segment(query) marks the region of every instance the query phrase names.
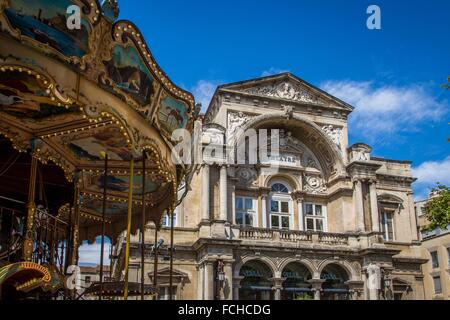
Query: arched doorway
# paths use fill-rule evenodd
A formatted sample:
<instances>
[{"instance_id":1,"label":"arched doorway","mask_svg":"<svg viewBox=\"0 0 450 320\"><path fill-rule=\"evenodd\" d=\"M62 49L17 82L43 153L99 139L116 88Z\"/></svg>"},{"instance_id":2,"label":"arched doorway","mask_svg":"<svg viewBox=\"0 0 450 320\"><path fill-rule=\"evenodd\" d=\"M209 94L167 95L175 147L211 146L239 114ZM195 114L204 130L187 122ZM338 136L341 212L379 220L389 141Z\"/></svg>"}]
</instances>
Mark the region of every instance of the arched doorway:
<instances>
[{"instance_id":1,"label":"arched doorway","mask_svg":"<svg viewBox=\"0 0 450 320\"><path fill-rule=\"evenodd\" d=\"M271 279L273 276L271 269L264 263L256 260L252 260L244 264L241 268L239 275L244 278L240 281L239 298L241 300L272 300L273 298L272 282Z\"/></svg>"},{"instance_id":2,"label":"arched doorway","mask_svg":"<svg viewBox=\"0 0 450 320\"><path fill-rule=\"evenodd\" d=\"M307 267L300 263L295 262L291 262L283 269L282 274L282 278L285 278L281 295L281 300L294 300L303 298L308 299L308 298L313 299L313 295L311 289L311 284L308 282L312 277L311 273Z\"/></svg>"},{"instance_id":3,"label":"arched doorway","mask_svg":"<svg viewBox=\"0 0 450 320\"><path fill-rule=\"evenodd\" d=\"M324 300L349 300L349 288L346 283L349 279L348 274L344 268L336 264L328 264L323 270L321 274L321 279L325 281L322 285L322 290L323 288L321 299Z\"/></svg>"}]
</instances>

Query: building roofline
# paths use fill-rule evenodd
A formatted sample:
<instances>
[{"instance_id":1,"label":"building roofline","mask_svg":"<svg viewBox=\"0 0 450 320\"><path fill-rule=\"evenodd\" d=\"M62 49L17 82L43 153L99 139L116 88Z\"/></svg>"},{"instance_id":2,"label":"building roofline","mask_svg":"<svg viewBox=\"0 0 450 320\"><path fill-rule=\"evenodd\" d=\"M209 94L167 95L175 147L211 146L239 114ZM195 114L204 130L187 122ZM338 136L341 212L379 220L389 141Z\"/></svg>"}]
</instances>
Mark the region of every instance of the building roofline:
<instances>
[{"instance_id":1,"label":"building roofline","mask_svg":"<svg viewBox=\"0 0 450 320\"><path fill-rule=\"evenodd\" d=\"M223 89L227 89L233 86L243 85L255 82L261 82L273 79L283 78L287 77L299 82L324 95L330 99L333 100L346 109L350 112L354 111L354 107L346 102L336 97L314 85L298 77L290 72L284 72L284 73L254 78L227 83L217 86L206 111L204 116L208 116L212 105L219 91Z\"/></svg>"}]
</instances>

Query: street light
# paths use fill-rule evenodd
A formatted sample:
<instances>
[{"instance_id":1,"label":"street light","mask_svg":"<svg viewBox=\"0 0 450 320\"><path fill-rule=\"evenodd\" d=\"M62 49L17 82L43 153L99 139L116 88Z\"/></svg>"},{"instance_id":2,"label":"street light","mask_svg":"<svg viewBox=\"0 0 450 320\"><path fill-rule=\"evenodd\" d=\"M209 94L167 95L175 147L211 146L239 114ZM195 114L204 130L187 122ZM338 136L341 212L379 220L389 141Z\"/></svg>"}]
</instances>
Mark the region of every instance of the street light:
<instances>
[{"instance_id":1,"label":"street light","mask_svg":"<svg viewBox=\"0 0 450 320\"><path fill-rule=\"evenodd\" d=\"M222 283L224 280L225 282L225 273L223 271L219 271L218 274L218 281Z\"/></svg>"}]
</instances>

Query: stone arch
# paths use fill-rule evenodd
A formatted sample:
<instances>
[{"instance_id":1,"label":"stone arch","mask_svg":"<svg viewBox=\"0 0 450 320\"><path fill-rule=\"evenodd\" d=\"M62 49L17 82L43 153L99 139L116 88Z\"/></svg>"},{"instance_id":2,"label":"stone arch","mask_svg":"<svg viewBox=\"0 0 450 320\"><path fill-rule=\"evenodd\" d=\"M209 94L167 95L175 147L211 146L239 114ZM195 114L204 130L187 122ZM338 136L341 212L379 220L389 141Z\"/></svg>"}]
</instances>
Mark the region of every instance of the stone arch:
<instances>
[{"instance_id":1,"label":"stone arch","mask_svg":"<svg viewBox=\"0 0 450 320\"><path fill-rule=\"evenodd\" d=\"M341 153L337 146L331 140L321 129L317 124L301 116L295 114L288 117L283 113L276 113L257 116L246 123L236 137L235 142L239 141L243 134L247 129L278 128L287 128L310 149L319 161L324 175L327 180L334 176L346 176L345 167Z\"/></svg>"},{"instance_id":2,"label":"stone arch","mask_svg":"<svg viewBox=\"0 0 450 320\"><path fill-rule=\"evenodd\" d=\"M287 174L283 173L280 172L275 175L271 175L266 177L264 181L262 186L270 188L271 184L277 180L280 180L286 182L290 188L290 192L292 192L301 188L299 181L297 181L291 176Z\"/></svg>"},{"instance_id":3,"label":"stone arch","mask_svg":"<svg viewBox=\"0 0 450 320\"><path fill-rule=\"evenodd\" d=\"M318 268L318 275L320 276L322 273L325 267L331 264L334 264L339 266L343 268L346 272L348 276L349 280L359 280L360 277L349 262L344 260L339 260L327 259L319 263Z\"/></svg>"},{"instance_id":4,"label":"stone arch","mask_svg":"<svg viewBox=\"0 0 450 320\"><path fill-rule=\"evenodd\" d=\"M275 263L269 257L265 256L244 256L235 264L234 273L234 277L239 277L239 276L242 266L244 266L247 262L254 261L260 262L265 264L271 271L273 276L275 275L278 270L278 269Z\"/></svg>"},{"instance_id":5,"label":"stone arch","mask_svg":"<svg viewBox=\"0 0 450 320\"><path fill-rule=\"evenodd\" d=\"M297 263L301 264L307 268L310 272L313 277L317 273L317 269L316 267L311 260L304 258L301 259L297 258L287 257L289 258L286 258L279 264L278 271L282 272L285 267L291 263Z\"/></svg>"}]
</instances>

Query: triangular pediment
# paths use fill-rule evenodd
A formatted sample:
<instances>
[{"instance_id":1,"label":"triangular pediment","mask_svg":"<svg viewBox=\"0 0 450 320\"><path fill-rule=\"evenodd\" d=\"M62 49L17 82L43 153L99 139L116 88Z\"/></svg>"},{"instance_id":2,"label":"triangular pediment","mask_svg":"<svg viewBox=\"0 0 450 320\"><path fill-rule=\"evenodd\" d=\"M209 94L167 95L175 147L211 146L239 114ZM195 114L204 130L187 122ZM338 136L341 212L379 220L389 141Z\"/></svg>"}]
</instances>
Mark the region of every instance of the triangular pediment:
<instances>
[{"instance_id":1,"label":"triangular pediment","mask_svg":"<svg viewBox=\"0 0 450 320\"><path fill-rule=\"evenodd\" d=\"M169 277L170 275L170 268L165 267L167 268L163 268L159 270L158 271L158 277L165 277L165 276ZM173 277L188 277L187 273L185 273L176 269L174 269L172 273ZM153 272L151 274L153 277Z\"/></svg>"},{"instance_id":2,"label":"triangular pediment","mask_svg":"<svg viewBox=\"0 0 450 320\"><path fill-rule=\"evenodd\" d=\"M253 96L258 97L263 97L271 99L278 99L292 102L305 103L330 107L352 111L353 107L339 99L318 88L295 76L289 73L283 73L277 75L223 85L219 89L223 91L231 91Z\"/></svg>"}]
</instances>

